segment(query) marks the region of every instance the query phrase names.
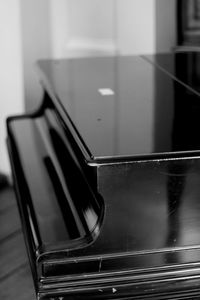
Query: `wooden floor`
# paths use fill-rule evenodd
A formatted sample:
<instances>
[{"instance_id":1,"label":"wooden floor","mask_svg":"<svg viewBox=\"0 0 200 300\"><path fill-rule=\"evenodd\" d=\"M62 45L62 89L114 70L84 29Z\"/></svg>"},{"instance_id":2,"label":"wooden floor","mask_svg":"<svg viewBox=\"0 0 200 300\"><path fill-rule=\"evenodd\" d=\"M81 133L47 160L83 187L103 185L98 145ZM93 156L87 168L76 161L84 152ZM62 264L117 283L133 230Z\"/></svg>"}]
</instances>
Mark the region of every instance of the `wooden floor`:
<instances>
[{"instance_id":1,"label":"wooden floor","mask_svg":"<svg viewBox=\"0 0 200 300\"><path fill-rule=\"evenodd\" d=\"M15 195L13 189L10 185L0 186L0 299L5 300L35 300L36 298L30 269L22 232L20 220L16 202Z\"/></svg>"}]
</instances>

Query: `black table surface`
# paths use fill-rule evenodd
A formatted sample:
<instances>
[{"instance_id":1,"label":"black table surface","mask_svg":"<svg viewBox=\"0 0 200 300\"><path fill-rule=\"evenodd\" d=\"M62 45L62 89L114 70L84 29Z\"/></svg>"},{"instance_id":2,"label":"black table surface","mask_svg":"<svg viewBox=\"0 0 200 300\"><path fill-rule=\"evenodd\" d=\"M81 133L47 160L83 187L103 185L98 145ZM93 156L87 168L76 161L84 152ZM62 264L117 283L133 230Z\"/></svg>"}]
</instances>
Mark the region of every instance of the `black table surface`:
<instances>
[{"instance_id":1,"label":"black table surface","mask_svg":"<svg viewBox=\"0 0 200 300\"><path fill-rule=\"evenodd\" d=\"M200 138L198 138L199 114L200 110L199 91L198 61L200 57L200 53L161 54L150 56L126 56L74 59L53 61L49 60L39 62L39 67L42 73L42 79L44 86L62 105L81 137L92 159L136 156L140 156L181 151L195 151L200 149Z\"/></svg>"}]
</instances>

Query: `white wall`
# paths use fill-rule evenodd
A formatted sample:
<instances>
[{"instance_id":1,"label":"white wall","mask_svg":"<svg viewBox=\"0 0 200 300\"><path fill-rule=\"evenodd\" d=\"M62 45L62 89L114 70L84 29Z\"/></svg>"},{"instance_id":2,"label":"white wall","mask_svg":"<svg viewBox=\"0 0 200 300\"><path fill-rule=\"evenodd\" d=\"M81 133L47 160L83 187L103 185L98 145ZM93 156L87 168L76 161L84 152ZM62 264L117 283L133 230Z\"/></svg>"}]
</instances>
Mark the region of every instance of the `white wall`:
<instances>
[{"instance_id":1,"label":"white wall","mask_svg":"<svg viewBox=\"0 0 200 300\"><path fill-rule=\"evenodd\" d=\"M29 111L36 109L41 101L42 95L42 90L36 70L36 62L38 59L51 57L52 50L51 45L51 34L50 11L50 0L21 0L21 6L22 16L21 20L22 38L23 55L24 77L25 87L26 109Z\"/></svg>"},{"instance_id":2,"label":"white wall","mask_svg":"<svg viewBox=\"0 0 200 300\"><path fill-rule=\"evenodd\" d=\"M6 144L6 134L5 121L7 116L14 115L22 112L24 107L23 80L22 60L21 37L20 14L20 0L0 0L0 56L1 60L0 75L0 126L1 133L0 134L0 171L9 174L10 172L10 165L8 159Z\"/></svg>"},{"instance_id":3,"label":"white wall","mask_svg":"<svg viewBox=\"0 0 200 300\"><path fill-rule=\"evenodd\" d=\"M176 0L108 0L104 1L96 0L66 0L67 6L66 6L68 18L68 31L67 36L66 51L65 55L69 56L73 54L75 56L80 56L96 54L111 54L119 53L125 55L130 54L163 52L171 50L176 44ZM60 6L58 0L56 6ZM61 32L63 30L60 26Z\"/></svg>"},{"instance_id":4,"label":"white wall","mask_svg":"<svg viewBox=\"0 0 200 300\"><path fill-rule=\"evenodd\" d=\"M176 24L176 0L156 0L155 4L156 4L155 10L156 14L155 28L156 44L156 51L159 52L167 52L172 50L172 49L176 44L177 35Z\"/></svg>"},{"instance_id":5,"label":"white wall","mask_svg":"<svg viewBox=\"0 0 200 300\"><path fill-rule=\"evenodd\" d=\"M104 1L100 0L68 0L69 17L70 27L70 35L78 37L95 38L108 39L112 38L112 22L113 6L114 0L108 0Z\"/></svg>"},{"instance_id":6,"label":"white wall","mask_svg":"<svg viewBox=\"0 0 200 300\"><path fill-rule=\"evenodd\" d=\"M121 54L126 54L151 53L155 52L155 0L118 0L117 15L117 22L118 26L117 31L117 46Z\"/></svg>"},{"instance_id":7,"label":"white wall","mask_svg":"<svg viewBox=\"0 0 200 300\"><path fill-rule=\"evenodd\" d=\"M52 56L55 58L60 58L66 56L66 44L68 40L69 34L69 16L68 1L66 0L49 0L49 6L50 16L49 14L50 20L49 18L50 26L51 42Z\"/></svg>"},{"instance_id":8,"label":"white wall","mask_svg":"<svg viewBox=\"0 0 200 300\"><path fill-rule=\"evenodd\" d=\"M176 0L118 0L118 10L117 14L118 32L117 43L119 51L122 54L154 53L157 52L169 52L176 44Z\"/></svg>"},{"instance_id":9,"label":"white wall","mask_svg":"<svg viewBox=\"0 0 200 300\"><path fill-rule=\"evenodd\" d=\"M114 25L115 19L115 8L117 1L115 0L108 0L104 1L100 0L67 0L68 18L68 37L66 45L66 55L71 56L80 56L96 54L113 54L116 50L116 46L114 37L115 33L115 29Z\"/></svg>"}]
</instances>

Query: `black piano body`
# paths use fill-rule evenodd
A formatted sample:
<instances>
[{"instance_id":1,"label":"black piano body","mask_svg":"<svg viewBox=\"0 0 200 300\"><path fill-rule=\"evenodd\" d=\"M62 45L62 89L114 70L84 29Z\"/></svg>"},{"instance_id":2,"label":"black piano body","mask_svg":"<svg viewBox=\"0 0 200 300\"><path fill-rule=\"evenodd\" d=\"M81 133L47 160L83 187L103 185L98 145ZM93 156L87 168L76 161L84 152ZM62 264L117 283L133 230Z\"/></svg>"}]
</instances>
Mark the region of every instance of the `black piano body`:
<instances>
[{"instance_id":1,"label":"black piano body","mask_svg":"<svg viewBox=\"0 0 200 300\"><path fill-rule=\"evenodd\" d=\"M58 60L43 60L38 63L39 76L44 90L44 98L40 107L35 113L11 117L7 120L8 138L8 146L19 208L37 295L38 299L200 299L200 133L200 55L197 51L188 53L164 54L151 56L107 57Z\"/></svg>"}]
</instances>

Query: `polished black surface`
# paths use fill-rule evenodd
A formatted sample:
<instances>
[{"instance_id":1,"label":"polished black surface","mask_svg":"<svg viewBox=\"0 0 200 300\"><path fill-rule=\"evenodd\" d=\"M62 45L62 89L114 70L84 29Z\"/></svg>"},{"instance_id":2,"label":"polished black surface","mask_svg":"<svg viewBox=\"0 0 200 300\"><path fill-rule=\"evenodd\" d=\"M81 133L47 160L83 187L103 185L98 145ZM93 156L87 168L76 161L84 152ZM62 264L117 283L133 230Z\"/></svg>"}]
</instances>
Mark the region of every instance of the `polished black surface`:
<instances>
[{"instance_id":1,"label":"polished black surface","mask_svg":"<svg viewBox=\"0 0 200 300\"><path fill-rule=\"evenodd\" d=\"M200 168L199 153L192 150L199 150L199 97L194 85L189 86L176 77L174 73L167 68L163 71L161 67L140 57L115 57L40 62L43 84L45 91L44 103L35 114L8 119L8 144L20 210L24 226L29 254L34 276L38 299L113 299L198 299L200 279ZM92 145L99 148L103 155L119 156L119 161L111 160L89 164L81 154L80 142L91 150ZM141 149L140 154L152 154L152 149L160 149L155 153L169 151L171 156L153 156L146 160L128 159L130 149ZM125 116L116 125L118 130L125 135L123 144L116 142L120 136L113 133L115 120L114 112ZM124 97L117 98L119 94L95 97L101 80L101 87L110 88ZM120 85L107 85L112 72L121 78ZM134 106L138 115L137 121L140 126L133 128ZM69 83L64 74L76 78ZM112 152L116 145L116 151L123 148L124 152ZM130 151L132 158L139 153ZM167 60L174 59L174 55L168 55ZM138 138L138 144L134 139L134 131ZM116 100L121 110L116 111ZM110 69L111 65L116 69L116 73ZM104 136L102 124L105 120ZM80 130L83 141L76 129ZM125 69L128 75L126 83ZM137 94L132 92L138 88ZM95 115L95 107L99 108ZM138 80L144 76L144 81ZM108 145L108 151L103 153ZM97 114L100 120L96 120ZM76 126L72 125L72 119Z\"/></svg>"},{"instance_id":2,"label":"polished black surface","mask_svg":"<svg viewBox=\"0 0 200 300\"><path fill-rule=\"evenodd\" d=\"M169 53L161 53L153 55L146 55L142 56L145 60L160 68L169 75L174 77L177 80L186 85L195 93L199 94L200 90L200 55L199 51L183 51L178 48L177 50L169 55Z\"/></svg>"},{"instance_id":3,"label":"polished black surface","mask_svg":"<svg viewBox=\"0 0 200 300\"><path fill-rule=\"evenodd\" d=\"M58 126L58 120L53 110L47 107L43 112L31 118L21 118L12 122L11 129L18 151L16 155L20 161L23 175L21 180L25 179L23 185L28 187L28 192L31 203L26 199L27 210L36 215L37 222L30 212L31 223L38 222L39 232L34 234L34 240L36 248L50 244L56 245L57 242L62 241L79 240L79 244L92 240L92 235L98 234L98 221L103 213L103 203L99 194L97 200L84 175L74 161L70 157L69 151L64 130Z\"/></svg>"},{"instance_id":4,"label":"polished black surface","mask_svg":"<svg viewBox=\"0 0 200 300\"><path fill-rule=\"evenodd\" d=\"M200 163L198 159L173 159L168 161L136 162L128 165L124 164L103 166L99 172L98 190L103 199L105 207L105 216L100 235L96 243L80 251L78 256L108 254L114 255L119 252L140 251L152 251L164 248L192 246L200 244L200 220L199 216L200 210ZM48 128L44 117L38 116L30 120L26 118L12 122L12 129L16 145L19 150L18 155L20 159L26 181L40 230L40 238L46 249L59 248L59 243L67 242L83 237L93 231L103 208L100 195L96 200L90 187L84 185L85 180L69 156L61 130L53 124ZM55 118L53 112L46 108L45 115L52 114L51 119ZM26 205L32 210L28 200ZM75 248L82 246L81 242ZM49 135L54 131L54 135Z\"/></svg>"},{"instance_id":5,"label":"polished black surface","mask_svg":"<svg viewBox=\"0 0 200 300\"><path fill-rule=\"evenodd\" d=\"M53 135L50 140L49 134L56 124L52 124L47 129L45 118L40 116L32 118L15 119L10 124L10 133L12 148L17 150L13 155L14 164L19 158L22 176L19 167L15 169L16 179L20 188L20 204L25 210L25 215L28 219L29 228L28 235L34 245L35 252L37 261L42 263L42 272L43 284L48 286L50 296L44 291L40 291L41 297L52 297L51 290L63 292L66 286L71 286L71 299L76 299L81 291L82 296L91 299L102 299L102 289L106 300L116 290L120 296L128 296L139 293L143 299L151 292L152 282L150 286L146 279L152 277L155 294L163 290L163 286L159 284L159 280L164 280L168 292L172 292L174 288L167 285L167 278L174 282L182 292L184 291L186 278L198 275L200 255L200 201L200 164L199 159L176 159L101 166L99 182L99 192L104 201L105 212L100 200L96 201L93 197L82 192L80 177L76 177L76 172L64 144L59 144L60 152L64 146L66 155L65 172L55 154L56 147L52 147L57 140ZM87 222L87 232L92 234L93 225L96 221L96 215L104 214L103 224L99 223L96 234L89 239L83 239L86 233L83 224ZM96 285L91 294L79 281L89 280ZM57 176L47 167L46 157L57 171ZM72 192L70 198L68 192L72 183L78 194ZM48 109L44 113L52 113L50 118L54 118L54 113ZM143 285L137 285L138 277L143 281ZM61 186L67 189L62 197ZM186 282L188 289L191 289L192 282ZM61 129L57 128L57 133L61 134ZM45 131L45 136L41 140L41 135ZM78 237L76 227L80 229ZM38 275L41 273L39 263ZM76 204L76 210L71 209ZM126 288L128 281L130 286Z\"/></svg>"},{"instance_id":6,"label":"polished black surface","mask_svg":"<svg viewBox=\"0 0 200 300\"><path fill-rule=\"evenodd\" d=\"M200 106L198 95L190 90L197 86L187 87L173 78L177 74L182 74L184 57L177 65L175 70L172 61L176 58L172 55L164 55L163 66L169 72L156 68L146 61L146 57L120 57L96 58L54 61L41 61L39 66L43 74L43 83L46 89L60 101L82 138L93 158L112 157L141 156L179 151L200 150L198 135L198 122ZM110 95L101 94L102 89L109 89ZM185 68L181 79L188 77ZM156 62L161 56L156 56ZM176 59L180 60L178 53Z\"/></svg>"}]
</instances>

